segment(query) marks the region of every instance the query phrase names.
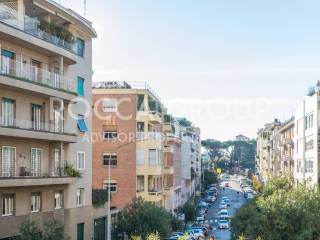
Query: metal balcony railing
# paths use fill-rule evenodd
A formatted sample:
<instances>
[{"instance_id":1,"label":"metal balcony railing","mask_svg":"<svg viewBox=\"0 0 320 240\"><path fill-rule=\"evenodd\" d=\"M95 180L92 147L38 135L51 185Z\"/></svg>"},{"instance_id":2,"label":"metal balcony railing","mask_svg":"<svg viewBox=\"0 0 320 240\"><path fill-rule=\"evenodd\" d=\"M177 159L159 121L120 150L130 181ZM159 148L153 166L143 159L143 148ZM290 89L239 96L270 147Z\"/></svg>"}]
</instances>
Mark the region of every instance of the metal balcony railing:
<instances>
[{"instance_id":1,"label":"metal balcony railing","mask_svg":"<svg viewBox=\"0 0 320 240\"><path fill-rule=\"evenodd\" d=\"M24 16L23 20L19 20L17 11L14 7L10 7L10 5L4 3L0 3L0 22L4 23L36 37L68 50L75 54L78 54L77 44L74 42L68 42L58 37L43 31L40 28L40 22L38 18L34 17L30 17L26 15Z\"/></svg>"},{"instance_id":2,"label":"metal balcony railing","mask_svg":"<svg viewBox=\"0 0 320 240\"><path fill-rule=\"evenodd\" d=\"M55 89L60 90L76 93L76 80L66 79L61 75L57 73L51 72L45 69L34 66L26 63L13 60L7 57L2 56L1 59L0 70L0 74L3 75L12 77L16 78L20 80L27 81L36 84L41 85Z\"/></svg>"},{"instance_id":3,"label":"metal balcony railing","mask_svg":"<svg viewBox=\"0 0 320 240\"><path fill-rule=\"evenodd\" d=\"M28 130L43 132L47 132L59 134L75 135L77 133L76 130L70 130L66 131L63 127L63 123L59 124L50 123L39 121L19 120L12 117L4 116L0 116L0 127L15 128L17 129Z\"/></svg>"},{"instance_id":4,"label":"metal balcony railing","mask_svg":"<svg viewBox=\"0 0 320 240\"><path fill-rule=\"evenodd\" d=\"M161 141L162 139L162 133L158 132L137 132L136 135L136 139L140 141L151 140L157 141Z\"/></svg>"}]
</instances>

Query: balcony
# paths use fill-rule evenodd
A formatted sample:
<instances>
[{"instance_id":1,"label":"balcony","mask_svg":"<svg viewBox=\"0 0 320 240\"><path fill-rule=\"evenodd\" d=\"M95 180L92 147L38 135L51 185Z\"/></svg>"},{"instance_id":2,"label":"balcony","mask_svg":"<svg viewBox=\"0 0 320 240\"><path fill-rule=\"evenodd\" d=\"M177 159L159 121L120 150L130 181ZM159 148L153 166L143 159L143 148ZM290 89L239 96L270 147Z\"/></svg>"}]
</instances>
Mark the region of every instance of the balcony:
<instances>
[{"instance_id":1,"label":"balcony","mask_svg":"<svg viewBox=\"0 0 320 240\"><path fill-rule=\"evenodd\" d=\"M152 111L138 111L137 114L136 119L137 121L146 122L146 121L155 124L161 124L162 122L162 117L160 113Z\"/></svg>"},{"instance_id":2,"label":"balcony","mask_svg":"<svg viewBox=\"0 0 320 240\"><path fill-rule=\"evenodd\" d=\"M34 177L30 176L24 177L16 176L18 177L0 177L0 188L5 187L29 187L36 186L57 185L62 185L71 184L75 182L76 178L67 176L50 176Z\"/></svg>"},{"instance_id":3,"label":"balcony","mask_svg":"<svg viewBox=\"0 0 320 240\"><path fill-rule=\"evenodd\" d=\"M0 136L13 137L30 139L45 140L51 141L66 142L73 143L77 142L77 138L76 131L71 131L67 132L53 124L43 123L42 122L37 124L31 121L11 119L6 119L2 118L0 124Z\"/></svg>"},{"instance_id":4,"label":"balcony","mask_svg":"<svg viewBox=\"0 0 320 240\"><path fill-rule=\"evenodd\" d=\"M72 38L67 36L72 36L66 28L62 25L56 27L63 30L63 34L59 37L57 31L52 32L50 26L46 28L43 20L38 18L42 15L35 13L37 17L31 17L25 14L24 16L20 17L17 9L18 7L16 2L11 3L13 4L0 3L0 31L2 36L8 41L34 49L40 51L45 52L49 56L56 54L61 55L65 57L66 62L73 64L76 62L76 56L78 53L77 43ZM58 20L58 16L55 15L52 17ZM34 5L33 11L38 8ZM63 20L59 17L60 22Z\"/></svg>"},{"instance_id":5,"label":"balcony","mask_svg":"<svg viewBox=\"0 0 320 240\"><path fill-rule=\"evenodd\" d=\"M164 145L163 150L164 153L174 153L174 149L172 145Z\"/></svg>"},{"instance_id":6,"label":"balcony","mask_svg":"<svg viewBox=\"0 0 320 240\"><path fill-rule=\"evenodd\" d=\"M179 138L176 134L170 133L168 133L167 136L167 140L170 144L170 142L174 143L178 143L178 144L182 142L180 136Z\"/></svg>"},{"instance_id":7,"label":"balcony","mask_svg":"<svg viewBox=\"0 0 320 240\"><path fill-rule=\"evenodd\" d=\"M136 135L136 140L141 141L161 141L162 139L162 133L160 132L137 132Z\"/></svg>"},{"instance_id":8,"label":"balcony","mask_svg":"<svg viewBox=\"0 0 320 240\"><path fill-rule=\"evenodd\" d=\"M59 97L63 99L70 100L75 97L76 93L76 80L67 79L59 74L52 72L45 70L47 69L38 68L29 64L24 63L2 56L1 60L0 79L0 84L8 87L23 90L27 92L31 92L47 96Z\"/></svg>"},{"instance_id":9,"label":"balcony","mask_svg":"<svg viewBox=\"0 0 320 240\"><path fill-rule=\"evenodd\" d=\"M172 166L164 166L164 174L174 174L174 167Z\"/></svg>"}]
</instances>

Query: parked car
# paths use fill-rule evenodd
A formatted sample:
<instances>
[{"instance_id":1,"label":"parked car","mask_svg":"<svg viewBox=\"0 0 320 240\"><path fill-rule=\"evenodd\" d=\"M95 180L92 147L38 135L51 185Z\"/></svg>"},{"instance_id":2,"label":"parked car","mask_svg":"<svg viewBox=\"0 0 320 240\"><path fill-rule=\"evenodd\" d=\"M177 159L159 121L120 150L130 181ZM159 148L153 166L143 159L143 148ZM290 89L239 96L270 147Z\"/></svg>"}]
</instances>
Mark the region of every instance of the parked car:
<instances>
[{"instance_id":1,"label":"parked car","mask_svg":"<svg viewBox=\"0 0 320 240\"><path fill-rule=\"evenodd\" d=\"M222 201L219 205L219 209L227 209L227 205L223 202Z\"/></svg>"},{"instance_id":2,"label":"parked car","mask_svg":"<svg viewBox=\"0 0 320 240\"><path fill-rule=\"evenodd\" d=\"M202 229L196 228L198 229L192 229L193 232L193 236L195 239L204 238L204 234Z\"/></svg>"},{"instance_id":3,"label":"parked car","mask_svg":"<svg viewBox=\"0 0 320 240\"><path fill-rule=\"evenodd\" d=\"M220 214L219 218L222 219L228 219L230 217L229 214L228 210L224 209L223 208L220 212Z\"/></svg>"},{"instance_id":4,"label":"parked car","mask_svg":"<svg viewBox=\"0 0 320 240\"><path fill-rule=\"evenodd\" d=\"M221 229L229 229L229 222L227 220L223 219L221 219L220 221L219 219L218 228Z\"/></svg>"},{"instance_id":5,"label":"parked car","mask_svg":"<svg viewBox=\"0 0 320 240\"><path fill-rule=\"evenodd\" d=\"M223 202L228 206L230 206L230 201L228 197L222 197L222 202Z\"/></svg>"}]
</instances>

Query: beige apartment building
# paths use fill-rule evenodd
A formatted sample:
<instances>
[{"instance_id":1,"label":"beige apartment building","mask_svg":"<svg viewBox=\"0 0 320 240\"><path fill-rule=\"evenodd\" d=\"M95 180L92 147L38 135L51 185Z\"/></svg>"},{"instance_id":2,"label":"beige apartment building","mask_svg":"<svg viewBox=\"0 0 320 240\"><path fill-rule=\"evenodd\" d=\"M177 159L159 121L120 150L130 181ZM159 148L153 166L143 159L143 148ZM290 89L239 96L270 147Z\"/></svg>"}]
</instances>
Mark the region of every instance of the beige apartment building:
<instances>
[{"instance_id":1,"label":"beige apartment building","mask_svg":"<svg viewBox=\"0 0 320 240\"><path fill-rule=\"evenodd\" d=\"M71 10L65 8L51 0L1 0L0 5L0 115L0 212L0 239L5 239L19 235L19 228L22 222L27 220L34 221L41 232L46 221L54 219L64 225L65 235L75 239L89 239L93 236L91 211L92 193L92 173L91 164L92 148L90 142L91 128L91 106L92 96L91 92L92 72L92 40L96 35L91 23ZM76 177L76 173L80 173L82 177Z\"/></svg>"},{"instance_id":2,"label":"beige apartment building","mask_svg":"<svg viewBox=\"0 0 320 240\"><path fill-rule=\"evenodd\" d=\"M281 162L280 160L281 167L280 165L281 173L282 175L293 176L294 166L294 161L293 157L294 153L294 141L293 143L294 135L294 118L291 118L282 124L281 128L279 129L280 137L280 154Z\"/></svg>"}]
</instances>

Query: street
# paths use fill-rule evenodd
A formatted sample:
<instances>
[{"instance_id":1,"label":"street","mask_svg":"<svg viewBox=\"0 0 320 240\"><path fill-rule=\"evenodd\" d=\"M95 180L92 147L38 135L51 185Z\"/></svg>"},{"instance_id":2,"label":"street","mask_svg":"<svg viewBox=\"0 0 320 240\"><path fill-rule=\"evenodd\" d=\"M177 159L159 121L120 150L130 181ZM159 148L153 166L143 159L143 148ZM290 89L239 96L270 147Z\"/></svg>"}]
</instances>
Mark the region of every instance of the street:
<instances>
[{"instance_id":1,"label":"street","mask_svg":"<svg viewBox=\"0 0 320 240\"><path fill-rule=\"evenodd\" d=\"M240 187L239 183L232 180L230 180L229 182L228 180L229 186L229 187L224 190L221 188L219 191L218 199L217 200L211 207L208 212L207 216L207 220L215 222L215 228L214 228L212 233L213 233L217 240L227 240L231 239L229 230L219 230L218 227L217 221L214 220L218 220L219 216L218 217L219 209L219 203L221 202L221 198L224 196L228 197L230 200L230 207L228 207L228 209L230 216L233 216L237 209L241 207L241 205L245 203L245 200L242 193L241 192L241 187ZM237 191L239 191L240 193L238 196Z\"/></svg>"}]
</instances>

